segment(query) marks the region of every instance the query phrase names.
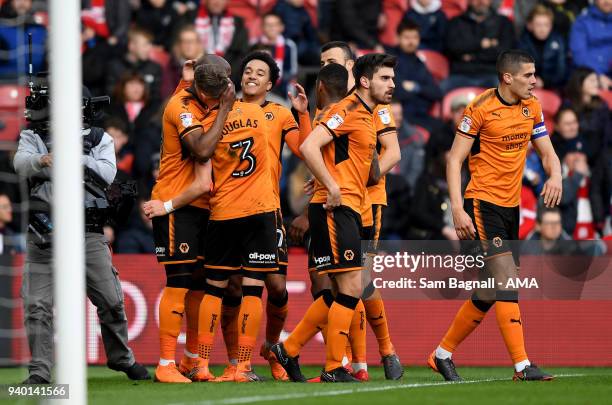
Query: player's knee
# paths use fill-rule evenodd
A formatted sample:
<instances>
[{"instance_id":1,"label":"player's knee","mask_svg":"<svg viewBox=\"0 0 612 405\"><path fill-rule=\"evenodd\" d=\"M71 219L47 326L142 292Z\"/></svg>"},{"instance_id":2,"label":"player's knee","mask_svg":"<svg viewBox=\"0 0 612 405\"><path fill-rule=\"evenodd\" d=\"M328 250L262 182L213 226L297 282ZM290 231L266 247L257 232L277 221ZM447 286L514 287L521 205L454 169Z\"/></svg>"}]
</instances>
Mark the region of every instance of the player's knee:
<instances>
[{"instance_id":1,"label":"player's knee","mask_svg":"<svg viewBox=\"0 0 612 405\"><path fill-rule=\"evenodd\" d=\"M475 291L471 296L471 300L474 306L481 311L486 313L491 307L494 303L494 299L489 296L481 297L482 293L480 292Z\"/></svg>"},{"instance_id":2,"label":"player's knee","mask_svg":"<svg viewBox=\"0 0 612 405\"><path fill-rule=\"evenodd\" d=\"M180 263L176 264L169 264L164 266L165 268L167 281L166 282L166 287L177 288L185 288L190 289L193 285L193 275L195 268L194 263Z\"/></svg>"},{"instance_id":3,"label":"player's knee","mask_svg":"<svg viewBox=\"0 0 612 405\"><path fill-rule=\"evenodd\" d=\"M227 284L227 280L223 286L223 282L219 281L211 280L207 280L207 283L205 287L205 294L210 295L223 299L225 291L225 288Z\"/></svg>"},{"instance_id":4,"label":"player's knee","mask_svg":"<svg viewBox=\"0 0 612 405\"><path fill-rule=\"evenodd\" d=\"M371 299L373 294L377 291L376 290L372 281L370 281L363 290L362 299L367 300L367 299Z\"/></svg>"},{"instance_id":5,"label":"player's knee","mask_svg":"<svg viewBox=\"0 0 612 405\"><path fill-rule=\"evenodd\" d=\"M242 281L242 277L238 276L231 276L228 283L225 293L226 296L237 297L241 297L242 295L242 289L241 285Z\"/></svg>"},{"instance_id":6,"label":"player's knee","mask_svg":"<svg viewBox=\"0 0 612 405\"><path fill-rule=\"evenodd\" d=\"M345 273L341 273L335 277L338 284L338 292L347 295L355 297L361 297L363 290L361 282L361 276L360 272L353 271Z\"/></svg>"},{"instance_id":7,"label":"player's knee","mask_svg":"<svg viewBox=\"0 0 612 405\"><path fill-rule=\"evenodd\" d=\"M284 276L271 275L266 278L265 283L266 288L268 295L268 300L281 300L285 297L287 293L286 288L286 280Z\"/></svg>"},{"instance_id":8,"label":"player's knee","mask_svg":"<svg viewBox=\"0 0 612 405\"><path fill-rule=\"evenodd\" d=\"M242 288L243 296L246 297L250 296L255 297L261 298L263 294L264 285L243 285Z\"/></svg>"}]
</instances>

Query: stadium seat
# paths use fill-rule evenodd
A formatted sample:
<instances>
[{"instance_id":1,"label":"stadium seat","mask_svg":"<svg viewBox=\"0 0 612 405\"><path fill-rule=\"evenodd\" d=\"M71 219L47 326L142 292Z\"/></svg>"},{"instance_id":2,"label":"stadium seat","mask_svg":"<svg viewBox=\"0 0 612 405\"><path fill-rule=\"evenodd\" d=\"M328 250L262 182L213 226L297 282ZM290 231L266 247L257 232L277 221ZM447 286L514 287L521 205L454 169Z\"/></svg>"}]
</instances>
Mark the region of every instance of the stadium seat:
<instances>
[{"instance_id":1,"label":"stadium seat","mask_svg":"<svg viewBox=\"0 0 612 405\"><path fill-rule=\"evenodd\" d=\"M417 55L426 66L429 71L433 76L436 81L439 82L447 78L449 74L449 63L445 56L437 51L427 50L418 50Z\"/></svg>"},{"instance_id":2,"label":"stadium seat","mask_svg":"<svg viewBox=\"0 0 612 405\"><path fill-rule=\"evenodd\" d=\"M152 61L153 61L159 64L163 68L167 66L169 64L170 60L170 56L162 47L158 46L153 46L149 55Z\"/></svg>"},{"instance_id":3,"label":"stadium seat","mask_svg":"<svg viewBox=\"0 0 612 405\"><path fill-rule=\"evenodd\" d=\"M453 100L457 97L463 96L467 97L470 101L478 95L486 90L485 88L475 87L464 87L462 88L458 88L451 91L445 95L442 101L442 119L446 120L450 118L451 114L451 105Z\"/></svg>"},{"instance_id":4,"label":"stadium seat","mask_svg":"<svg viewBox=\"0 0 612 405\"><path fill-rule=\"evenodd\" d=\"M540 89L534 89L534 95L537 97L541 104L545 119L552 119L558 110L560 106L562 101L558 94L550 90Z\"/></svg>"},{"instance_id":5,"label":"stadium seat","mask_svg":"<svg viewBox=\"0 0 612 405\"><path fill-rule=\"evenodd\" d=\"M25 96L28 92L27 87L14 84L2 84L0 87L0 111L9 111L16 112L24 107L25 100Z\"/></svg>"},{"instance_id":6,"label":"stadium seat","mask_svg":"<svg viewBox=\"0 0 612 405\"><path fill-rule=\"evenodd\" d=\"M467 0L446 0L442 2L442 11L444 12L448 19L450 19L461 14L467 10Z\"/></svg>"},{"instance_id":7,"label":"stadium seat","mask_svg":"<svg viewBox=\"0 0 612 405\"><path fill-rule=\"evenodd\" d=\"M601 91L599 95L607 104L610 110L612 110L612 90L608 90L606 91Z\"/></svg>"},{"instance_id":8,"label":"stadium seat","mask_svg":"<svg viewBox=\"0 0 612 405\"><path fill-rule=\"evenodd\" d=\"M378 37L382 43L387 46L397 46L397 35L396 31L399 24L402 20L409 7L408 2L401 0L387 0L382 2L383 13L386 17L386 23Z\"/></svg>"},{"instance_id":9,"label":"stadium seat","mask_svg":"<svg viewBox=\"0 0 612 405\"><path fill-rule=\"evenodd\" d=\"M4 141L15 142L19 137L19 133L21 129L25 126L25 120L20 116L13 113L4 113L0 115L0 141Z\"/></svg>"}]
</instances>

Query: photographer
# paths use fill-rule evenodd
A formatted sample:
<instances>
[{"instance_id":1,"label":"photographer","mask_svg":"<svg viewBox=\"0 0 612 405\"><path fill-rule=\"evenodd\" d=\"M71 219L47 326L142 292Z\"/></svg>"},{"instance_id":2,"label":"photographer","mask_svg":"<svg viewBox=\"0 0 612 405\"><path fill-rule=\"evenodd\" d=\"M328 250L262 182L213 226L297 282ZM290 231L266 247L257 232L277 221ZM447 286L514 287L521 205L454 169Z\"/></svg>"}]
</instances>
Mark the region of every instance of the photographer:
<instances>
[{"instance_id":1,"label":"photographer","mask_svg":"<svg viewBox=\"0 0 612 405\"><path fill-rule=\"evenodd\" d=\"M53 165L52 138L49 132L49 97L46 79L42 78L39 85L31 85L31 95L26 98L26 116L29 122L29 128L21 132L17 151L14 160L15 171L20 175L27 178L30 192L27 246L21 293L24 301L25 325L32 359L29 365L29 376L23 383L45 384L50 382L53 357L53 293L51 201L52 197L51 169ZM121 285L111 261L111 254L102 231L109 205L105 193L105 188L112 183L116 173L115 153L112 139L103 129L89 126L96 114L89 91L84 87L83 92L85 117L84 118L82 163L85 169L85 247L87 295L97 309L103 342L109 368L124 372L133 380L150 379L147 369L135 361L132 351L128 346L127 322Z\"/></svg>"}]
</instances>

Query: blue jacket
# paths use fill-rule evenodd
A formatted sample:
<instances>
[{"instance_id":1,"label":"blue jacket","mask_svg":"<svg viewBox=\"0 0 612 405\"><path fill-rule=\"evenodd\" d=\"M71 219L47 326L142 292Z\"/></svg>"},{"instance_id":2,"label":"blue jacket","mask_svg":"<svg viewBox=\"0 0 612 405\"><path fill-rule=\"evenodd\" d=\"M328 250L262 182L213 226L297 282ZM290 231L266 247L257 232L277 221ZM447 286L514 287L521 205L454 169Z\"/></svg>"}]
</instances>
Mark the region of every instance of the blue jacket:
<instances>
[{"instance_id":1,"label":"blue jacket","mask_svg":"<svg viewBox=\"0 0 612 405\"><path fill-rule=\"evenodd\" d=\"M295 7L285 0L280 0L276 5L274 10L281 18L285 26L283 35L296 43L298 51L298 57L301 64L314 64L318 65L319 43L317 33L312 23L310 16L304 7Z\"/></svg>"},{"instance_id":2,"label":"blue jacket","mask_svg":"<svg viewBox=\"0 0 612 405\"><path fill-rule=\"evenodd\" d=\"M397 50L394 52L398 57L397 66L395 70L395 83L396 81L395 95L402 103L404 116L409 122L412 117L418 117L427 116L431 105L442 98L442 92L423 62L414 54L407 54ZM411 91L407 91L402 84L403 81L412 81L416 83L415 88Z\"/></svg>"},{"instance_id":3,"label":"blue jacket","mask_svg":"<svg viewBox=\"0 0 612 405\"><path fill-rule=\"evenodd\" d=\"M434 50L440 52L444 51L444 42L447 19L445 14L440 9L432 13L420 14L413 9L409 9L404 16L404 20L410 20L419 25L421 38L420 47L422 49Z\"/></svg>"},{"instance_id":4,"label":"blue jacket","mask_svg":"<svg viewBox=\"0 0 612 405\"><path fill-rule=\"evenodd\" d=\"M542 78L547 88L556 87L563 85L566 79L568 70L567 67L567 51L565 41L561 35L555 32L552 32L542 46L538 46L538 41L529 31L525 30L520 38L518 46L532 55L535 59L536 75Z\"/></svg>"},{"instance_id":5,"label":"blue jacket","mask_svg":"<svg viewBox=\"0 0 612 405\"><path fill-rule=\"evenodd\" d=\"M35 74L44 69L45 63L45 52L47 37L47 32L44 26L36 24L26 24L25 26L7 25L0 25L0 49L4 51L8 52L5 57L0 58L0 77L5 78L16 78L21 75L27 75L28 71L28 33L32 33L33 55L32 54L33 66L33 71Z\"/></svg>"},{"instance_id":6,"label":"blue jacket","mask_svg":"<svg viewBox=\"0 0 612 405\"><path fill-rule=\"evenodd\" d=\"M593 69L600 74L606 74L610 75L612 72L612 13L605 14L595 6L591 6L580 16L576 20L572 28L570 39L570 48L573 56L574 64L578 66L587 66Z\"/></svg>"}]
</instances>

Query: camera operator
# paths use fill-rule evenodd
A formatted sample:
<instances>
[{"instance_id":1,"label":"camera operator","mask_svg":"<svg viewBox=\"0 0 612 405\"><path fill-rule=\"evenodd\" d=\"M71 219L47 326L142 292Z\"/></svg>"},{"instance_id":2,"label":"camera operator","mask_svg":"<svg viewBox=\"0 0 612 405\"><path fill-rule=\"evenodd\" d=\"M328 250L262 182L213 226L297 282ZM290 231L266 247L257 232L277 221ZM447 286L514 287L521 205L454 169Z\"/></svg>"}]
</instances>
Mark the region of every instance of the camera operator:
<instances>
[{"instance_id":1,"label":"camera operator","mask_svg":"<svg viewBox=\"0 0 612 405\"><path fill-rule=\"evenodd\" d=\"M49 93L44 76L38 85L30 85L31 95L26 98L26 117L29 122L29 128L21 132L18 149L14 158L15 171L28 179L30 192L27 249L21 292L24 301L25 325L32 359L29 365L29 377L22 383L45 384L51 382L51 370L53 359L53 302L51 233L53 228L51 221L51 208L52 194L51 171L53 164L52 138L49 133ZM108 367L114 370L125 372L131 380L141 380L150 378L146 369L136 361L128 345L127 322L121 285L111 261L111 254L102 232L109 204L104 191L113 182L116 172L115 152L112 138L101 128L90 126L95 111L89 91L83 87L84 108L83 155L81 159L85 172L85 248L87 295L97 309Z\"/></svg>"}]
</instances>

